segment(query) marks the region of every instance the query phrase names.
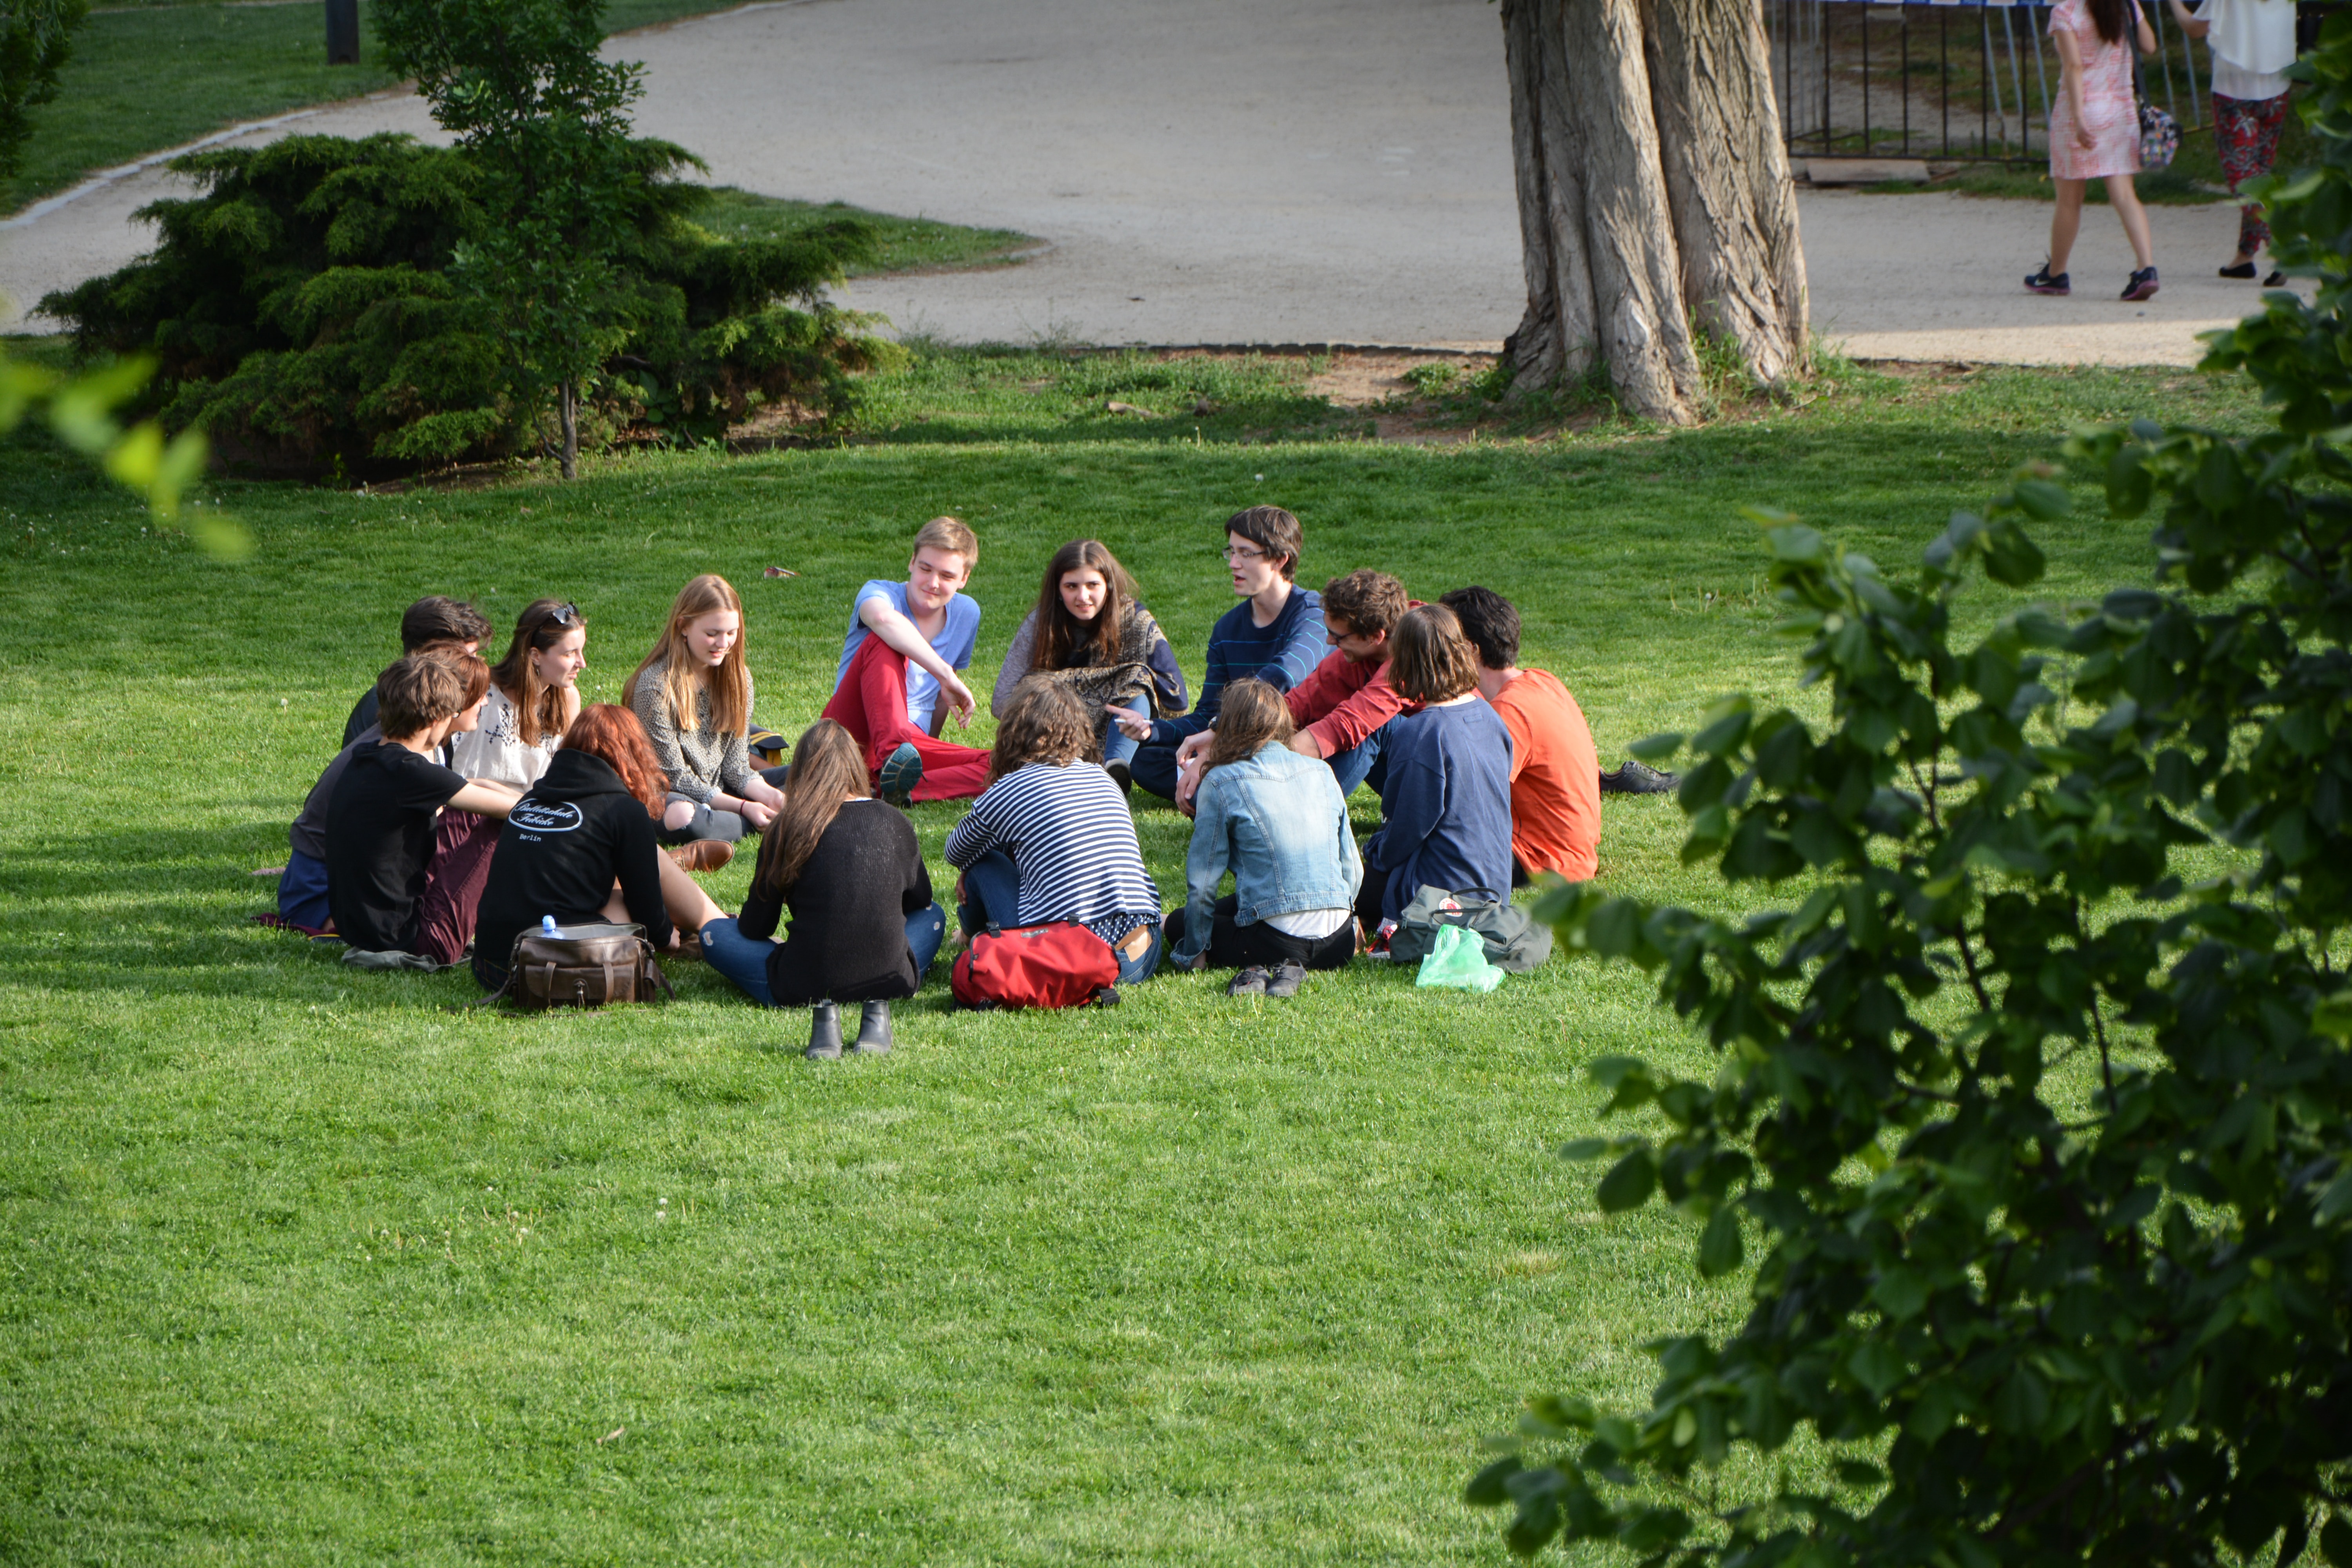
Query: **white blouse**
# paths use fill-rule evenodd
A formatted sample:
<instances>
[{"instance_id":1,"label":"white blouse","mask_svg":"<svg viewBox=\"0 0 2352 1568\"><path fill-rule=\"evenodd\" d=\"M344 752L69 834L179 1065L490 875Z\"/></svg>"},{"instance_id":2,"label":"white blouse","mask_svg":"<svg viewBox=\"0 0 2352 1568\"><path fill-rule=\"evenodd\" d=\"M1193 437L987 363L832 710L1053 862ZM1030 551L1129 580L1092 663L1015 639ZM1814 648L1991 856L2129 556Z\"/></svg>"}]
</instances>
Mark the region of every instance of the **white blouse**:
<instances>
[{"instance_id":1,"label":"white blouse","mask_svg":"<svg viewBox=\"0 0 2352 1568\"><path fill-rule=\"evenodd\" d=\"M535 746L520 740L518 710L501 689L492 683L477 730L450 735L451 768L469 779L494 782L526 790L542 775L562 742L561 733L544 733Z\"/></svg>"}]
</instances>

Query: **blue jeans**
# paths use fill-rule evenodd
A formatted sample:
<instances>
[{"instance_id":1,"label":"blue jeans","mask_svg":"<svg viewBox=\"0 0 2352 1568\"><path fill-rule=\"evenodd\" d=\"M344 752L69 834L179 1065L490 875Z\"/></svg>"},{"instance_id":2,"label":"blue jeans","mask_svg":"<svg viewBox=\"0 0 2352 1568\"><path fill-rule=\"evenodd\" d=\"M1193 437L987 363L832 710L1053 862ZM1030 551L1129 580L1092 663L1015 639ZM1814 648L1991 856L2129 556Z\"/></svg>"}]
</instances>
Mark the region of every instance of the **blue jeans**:
<instances>
[{"instance_id":1,"label":"blue jeans","mask_svg":"<svg viewBox=\"0 0 2352 1568\"><path fill-rule=\"evenodd\" d=\"M1373 731L1354 748L1332 755L1327 759L1344 799L1360 784L1369 783L1377 793L1381 788L1386 775L1381 749L1385 732L1384 728Z\"/></svg>"},{"instance_id":2,"label":"blue jeans","mask_svg":"<svg viewBox=\"0 0 2352 1568\"><path fill-rule=\"evenodd\" d=\"M699 932L705 962L761 1006L775 1006L767 974L766 962L776 944L770 941L741 936L736 918L721 916L704 924ZM906 918L906 939L919 980L929 969L943 941L946 919L945 910L935 902Z\"/></svg>"},{"instance_id":3,"label":"blue jeans","mask_svg":"<svg viewBox=\"0 0 2352 1568\"><path fill-rule=\"evenodd\" d=\"M1140 743L1119 728L1117 723L1106 716L1102 722L1100 743L1103 763L1107 765L1115 762L1129 762L1135 756Z\"/></svg>"},{"instance_id":4,"label":"blue jeans","mask_svg":"<svg viewBox=\"0 0 2352 1568\"><path fill-rule=\"evenodd\" d=\"M1013 859L1002 850L987 851L962 871L963 895L958 909L959 922L967 936L984 930L992 921L1003 929L1018 925L1019 874Z\"/></svg>"},{"instance_id":5,"label":"blue jeans","mask_svg":"<svg viewBox=\"0 0 2352 1568\"><path fill-rule=\"evenodd\" d=\"M1018 920L1019 887L1017 868L1012 859L1001 851L991 849L962 871L964 896L959 909L959 921L968 936L984 931L992 921L1001 928L1012 928ZM1118 985L1132 984L1151 976L1157 969L1166 945L1157 917L1138 917L1150 928L1150 939L1139 956L1131 960L1116 951L1114 955L1118 963Z\"/></svg>"}]
</instances>

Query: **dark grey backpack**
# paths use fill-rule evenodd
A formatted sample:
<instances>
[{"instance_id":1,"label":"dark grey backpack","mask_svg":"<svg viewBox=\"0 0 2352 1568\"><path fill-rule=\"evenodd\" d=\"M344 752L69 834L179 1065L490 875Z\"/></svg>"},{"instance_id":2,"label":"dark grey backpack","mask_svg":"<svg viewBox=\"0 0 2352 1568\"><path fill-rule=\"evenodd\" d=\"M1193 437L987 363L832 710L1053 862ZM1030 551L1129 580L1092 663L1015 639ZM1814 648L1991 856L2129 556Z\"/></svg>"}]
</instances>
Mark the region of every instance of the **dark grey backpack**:
<instances>
[{"instance_id":1,"label":"dark grey backpack","mask_svg":"<svg viewBox=\"0 0 2352 1568\"><path fill-rule=\"evenodd\" d=\"M1423 884L1403 911L1391 938L1390 952L1394 963L1418 963L1433 950L1441 925L1460 925L1479 934L1487 962L1508 972L1522 973L1545 963L1552 951L1553 934L1550 927L1534 920L1527 910L1485 889L1453 892Z\"/></svg>"}]
</instances>

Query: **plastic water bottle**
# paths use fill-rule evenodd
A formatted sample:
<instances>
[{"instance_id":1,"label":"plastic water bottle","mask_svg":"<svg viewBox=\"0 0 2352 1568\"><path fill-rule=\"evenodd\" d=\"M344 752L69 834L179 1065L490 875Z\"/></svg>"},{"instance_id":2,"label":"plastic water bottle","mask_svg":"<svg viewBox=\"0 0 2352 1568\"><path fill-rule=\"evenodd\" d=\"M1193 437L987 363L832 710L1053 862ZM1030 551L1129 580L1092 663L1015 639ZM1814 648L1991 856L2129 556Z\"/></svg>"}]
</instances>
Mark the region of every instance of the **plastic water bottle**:
<instances>
[{"instance_id":1,"label":"plastic water bottle","mask_svg":"<svg viewBox=\"0 0 2352 1568\"><path fill-rule=\"evenodd\" d=\"M558 928L556 921L552 915L542 915L541 923L542 933L550 937L556 936Z\"/></svg>"}]
</instances>

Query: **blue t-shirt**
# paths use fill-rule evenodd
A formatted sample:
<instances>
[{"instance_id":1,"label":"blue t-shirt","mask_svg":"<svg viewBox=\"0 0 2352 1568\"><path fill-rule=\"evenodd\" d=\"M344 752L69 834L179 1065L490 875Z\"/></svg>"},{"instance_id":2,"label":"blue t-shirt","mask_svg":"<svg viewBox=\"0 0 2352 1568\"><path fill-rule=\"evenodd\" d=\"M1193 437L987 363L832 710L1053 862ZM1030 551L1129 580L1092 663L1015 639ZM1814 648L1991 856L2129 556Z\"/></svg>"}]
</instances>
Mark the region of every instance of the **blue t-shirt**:
<instances>
[{"instance_id":1,"label":"blue t-shirt","mask_svg":"<svg viewBox=\"0 0 2352 1568\"><path fill-rule=\"evenodd\" d=\"M949 599L940 632L929 639L931 647L951 668L961 671L970 667L982 615L977 601L959 591ZM868 600L881 597L902 615L908 615L908 586L903 581L869 580L861 586L853 604L852 616L836 674L836 687L870 632L858 616L857 608ZM919 730L929 731L940 696L940 684L930 674L909 660L906 671L908 721Z\"/></svg>"}]
</instances>

